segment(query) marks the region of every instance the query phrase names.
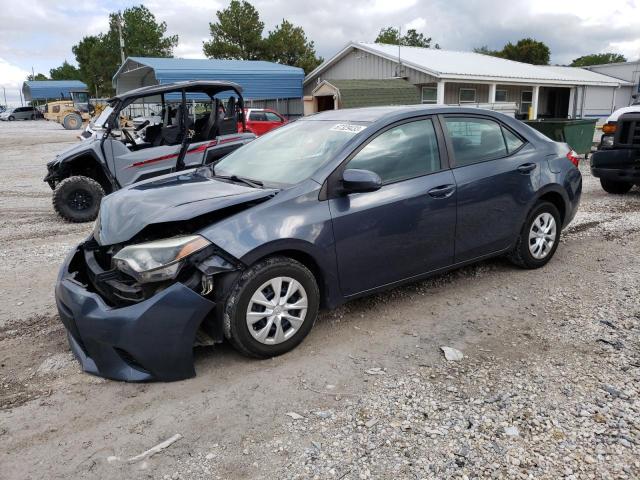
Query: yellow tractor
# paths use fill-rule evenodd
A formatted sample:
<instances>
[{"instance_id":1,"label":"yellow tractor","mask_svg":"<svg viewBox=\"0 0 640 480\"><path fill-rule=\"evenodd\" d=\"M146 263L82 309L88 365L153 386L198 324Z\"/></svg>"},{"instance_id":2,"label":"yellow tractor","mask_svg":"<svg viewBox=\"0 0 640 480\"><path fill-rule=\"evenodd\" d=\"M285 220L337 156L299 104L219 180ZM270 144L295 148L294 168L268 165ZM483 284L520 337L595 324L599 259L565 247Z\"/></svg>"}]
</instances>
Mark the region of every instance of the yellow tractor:
<instances>
[{"instance_id":1,"label":"yellow tractor","mask_svg":"<svg viewBox=\"0 0 640 480\"><path fill-rule=\"evenodd\" d=\"M99 114L104 107L100 105L95 106L89 103L89 97L87 91L80 91L76 92L70 92L71 99L49 102L45 105L44 112L44 119L54 121L61 124L65 129L76 130L82 127L83 122L88 122L94 114Z\"/></svg>"}]
</instances>

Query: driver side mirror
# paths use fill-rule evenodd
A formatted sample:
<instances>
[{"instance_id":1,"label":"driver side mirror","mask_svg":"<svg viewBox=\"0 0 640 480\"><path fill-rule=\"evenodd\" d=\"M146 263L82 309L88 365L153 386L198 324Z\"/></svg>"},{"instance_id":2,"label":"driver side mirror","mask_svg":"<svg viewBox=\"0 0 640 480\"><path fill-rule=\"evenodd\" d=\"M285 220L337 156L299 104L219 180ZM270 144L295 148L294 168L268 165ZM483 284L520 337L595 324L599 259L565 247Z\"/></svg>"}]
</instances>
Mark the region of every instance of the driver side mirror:
<instances>
[{"instance_id":1,"label":"driver side mirror","mask_svg":"<svg viewBox=\"0 0 640 480\"><path fill-rule=\"evenodd\" d=\"M373 171L357 169L346 169L342 175L342 188L344 193L355 193L372 192L380 189L382 185L382 181L379 175Z\"/></svg>"}]
</instances>

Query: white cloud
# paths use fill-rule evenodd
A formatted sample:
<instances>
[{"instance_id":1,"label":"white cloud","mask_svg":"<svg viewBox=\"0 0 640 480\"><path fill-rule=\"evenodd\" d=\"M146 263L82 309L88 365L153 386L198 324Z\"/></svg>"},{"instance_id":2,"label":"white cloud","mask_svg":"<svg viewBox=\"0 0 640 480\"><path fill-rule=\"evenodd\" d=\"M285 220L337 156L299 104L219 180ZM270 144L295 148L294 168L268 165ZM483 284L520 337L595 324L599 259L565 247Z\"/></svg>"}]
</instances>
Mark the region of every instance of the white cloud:
<instances>
[{"instance_id":1,"label":"white cloud","mask_svg":"<svg viewBox=\"0 0 640 480\"><path fill-rule=\"evenodd\" d=\"M265 26L265 34L285 19L303 27L309 39L314 41L318 53L326 58L334 54L349 41L373 41L382 27L416 28L445 49L468 50L484 45L499 49L507 42L530 36L550 45L553 63L567 63L581 55L606 51L620 52L635 60L640 53L640 0L547 0L326 0L314 3L311 9L309 2L297 0L249 0L257 9ZM0 10L3 14L0 36L0 57L9 63L24 70L31 70L32 64L38 72L46 73L66 59L73 62L71 47L86 35L106 31L109 12L139 4L140 0L84 0L80 2L69 0L21 0L19 9L14 0L0 0ZM179 34L179 44L174 53L177 57L202 58L202 41L209 39L209 23L215 20L215 11L228 5L229 0L150 0L143 3L161 20L167 22L167 34Z\"/></svg>"},{"instance_id":2,"label":"white cloud","mask_svg":"<svg viewBox=\"0 0 640 480\"><path fill-rule=\"evenodd\" d=\"M2 87L0 103L4 104L5 96L8 104L14 105L19 103L20 96L20 92L23 83L26 79L30 72L11 64L0 57L0 87Z\"/></svg>"},{"instance_id":3,"label":"white cloud","mask_svg":"<svg viewBox=\"0 0 640 480\"><path fill-rule=\"evenodd\" d=\"M427 22L425 18L421 17L418 17L406 24L405 29L405 30L414 29L418 31L419 32L423 30L427 25Z\"/></svg>"}]
</instances>

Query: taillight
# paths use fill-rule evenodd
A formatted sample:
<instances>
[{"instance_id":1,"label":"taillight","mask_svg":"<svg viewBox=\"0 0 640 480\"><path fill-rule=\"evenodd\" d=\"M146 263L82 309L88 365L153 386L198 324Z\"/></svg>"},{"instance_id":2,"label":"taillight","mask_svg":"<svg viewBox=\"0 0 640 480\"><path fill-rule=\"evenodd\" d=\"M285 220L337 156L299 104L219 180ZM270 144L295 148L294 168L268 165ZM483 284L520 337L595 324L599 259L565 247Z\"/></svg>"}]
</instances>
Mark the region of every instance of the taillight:
<instances>
[{"instance_id":1,"label":"taillight","mask_svg":"<svg viewBox=\"0 0 640 480\"><path fill-rule=\"evenodd\" d=\"M570 150L566 155L566 156L577 168L579 165L579 161L580 159L578 155L574 150Z\"/></svg>"},{"instance_id":2,"label":"taillight","mask_svg":"<svg viewBox=\"0 0 640 480\"><path fill-rule=\"evenodd\" d=\"M610 122L604 125L603 124L602 130L604 134L613 134L616 132L617 124L616 122Z\"/></svg>"}]
</instances>

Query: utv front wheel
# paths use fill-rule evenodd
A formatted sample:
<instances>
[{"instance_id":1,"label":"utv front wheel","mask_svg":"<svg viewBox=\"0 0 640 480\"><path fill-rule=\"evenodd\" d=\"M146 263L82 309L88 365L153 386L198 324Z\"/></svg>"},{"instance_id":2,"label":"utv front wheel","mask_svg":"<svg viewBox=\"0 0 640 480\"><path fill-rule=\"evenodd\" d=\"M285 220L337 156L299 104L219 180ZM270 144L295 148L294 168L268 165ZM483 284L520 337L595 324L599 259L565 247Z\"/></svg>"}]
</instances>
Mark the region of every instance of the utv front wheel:
<instances>
[{"instance_id":1,"label":"utv front wheel","mask_svg":"<svg viewBox=\"0 0 640 480\"><path fill-rule=\"evenodd\" d=\"M63 218L71 222L77 223L93 221L97 216L99 209L101 199L105 194L103 189L99 183L89 177L81 176L74 176L65 179L58 184L53 193L53 205L56 212Z\"/></svg>"},{"instance_id":2,"label":"utv front wheel","mask_svg":"<svg viewBox=\"0 0 640 480\"><path fill-rule=\"evenodd\" d=\"M614 194L626 194L633 186L633 184L628 182L608 180L609 179L600 179L601 186L607 193Z\"/></svg>"},{"instance_id":3,"label":"utv front wheel","mask_svg":"<svg viewBox=\"0 0 640 480\"><path fill-rule=\"evenodd\" d=\"M243 273L233 288L226 302L224 317L224 328L225 334L235 348L245 355L261 358L269 358L288 352L302 342L313 326L318 315L319 305L319 289L314 275L302 264L292 259L284 257L273 257L258 262Z\"/></svg>"}]
</instances>

